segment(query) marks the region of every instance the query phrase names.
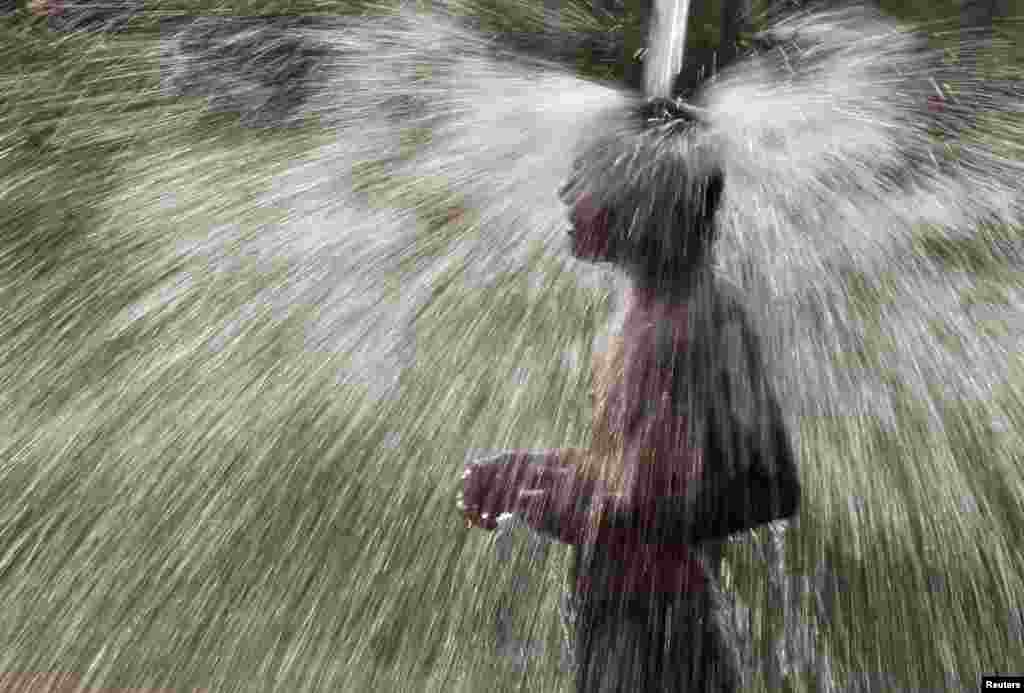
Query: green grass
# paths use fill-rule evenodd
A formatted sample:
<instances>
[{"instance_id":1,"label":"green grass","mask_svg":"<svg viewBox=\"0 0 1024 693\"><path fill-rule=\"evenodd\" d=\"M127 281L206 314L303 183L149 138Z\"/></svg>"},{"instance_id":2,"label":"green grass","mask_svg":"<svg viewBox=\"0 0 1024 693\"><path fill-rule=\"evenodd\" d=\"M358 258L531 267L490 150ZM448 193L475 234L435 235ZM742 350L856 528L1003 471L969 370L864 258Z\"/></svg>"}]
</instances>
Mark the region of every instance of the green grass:
<instances>
[{"instance_id":1,"label":"green grass","mask_svg":"<svg viewBox=\"0 0 1024 693\"><path fill-rule=\"evenodd\" d=\"M204 272L206 257L182 257L181 245L200 242L222 224L235 223L243 240L287 211L245 204L272 185L273 175L331 137L313 125L287 132L244 131L233 117L205 115L202 102L171 102L159 96L153 28L113 37L51 35L39 21L0 19L0 235L0 569L0 671L76 671L105 686L205 687L212 691L449 691L570 689L555 668L557 647L521 676L490 654L491 615L507 575L493 565L487 537L464 531L452 508L456 481L466 452L491 448L575 445L585 439L587 376L565 371L551 354L571 344L586 358L608 312L604 297L587 293L539 250L530 276L504 277L467 292L454 272L442 280L417 321L417 360L402 376L396 398L380 401L358 381L338 383L347 355L309 348L304 338L314 307L297 305L284 316L241 311L263 287L291 282L287 267L242 260L227 276ZM799 425L807 506L788 549L794 570L808 573L826 551L850 584L827 631L839 671L886 670L910 684L940 686L942 665L964 673L1024 670L1019 648L1007 639L1004 614L1024 588L1020 551L1024 364L1019 363L987 403L947 404L942 431L930 430L916 400L904 392L895 433L869 418L809 417ZM440 181L396 180L371 162L354 173L371 205L415 208L427 229L414 257L438 257L473 212ZM1012 282L982 246L947 246L922 233L921 252L986 279L972 301L998 302ZM558 547L520 610L520 628L556 640L555 604L567 552ZM780 627L767 602L764 569L743 544L728 550L731 579L769 635ZM187 287L139 320L125 324L122 313L160 283L186 274ZM853 367L877 364L899 333L880 330L863 354L844 355ZM885 293L850 278L856 314L868 322ZM948 575L949 592L928 596L923 590L928 571ZM964 489L978 497L980 513L966 518L957 510ZM242 317L239 339L221 342L215 332ZM848 512L848 494L866 498L864 517ZM508 397L510 383L525 363L530 377ZM1005 433L992 426L998 411L1012 423ZM530 282L540 277L545 288L539 301ZM466 217L448 224L453 208Z\"/></svg>"}]
</instances>

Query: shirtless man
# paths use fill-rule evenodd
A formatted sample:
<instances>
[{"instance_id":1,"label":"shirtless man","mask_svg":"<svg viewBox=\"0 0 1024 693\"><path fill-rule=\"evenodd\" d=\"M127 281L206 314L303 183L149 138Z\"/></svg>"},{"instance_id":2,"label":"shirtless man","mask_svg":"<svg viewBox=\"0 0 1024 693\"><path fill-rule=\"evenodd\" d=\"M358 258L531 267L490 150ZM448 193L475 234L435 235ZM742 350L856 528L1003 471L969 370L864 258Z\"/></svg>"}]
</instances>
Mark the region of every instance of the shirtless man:
<instances>
[{"instance_id":1,"label":"shirtless man","mask_svg":"<svg viewBox=\"0 0 1024 693\"><path fill-rule=\"evenodd\" d=\"M576 651L578 693L627 693L737 691L740 674L713 612L713 578L695 550L698 545L797 514L801 493L795 458L777 399L766 374L757 337L738 292L712 273L711 262L724 179L701 121L678 102L653 100L641 107L632 130L607 137L585 152L560 195L571 207L570 250L581 261L613 263L630 278L622 337L596 370L594 432L589 449L505 453L467 467L457 505L469 525L493 531L501 513L517 513L535 530L576 547L573 576L578 615Z\"/></svg>"}]
</instances>

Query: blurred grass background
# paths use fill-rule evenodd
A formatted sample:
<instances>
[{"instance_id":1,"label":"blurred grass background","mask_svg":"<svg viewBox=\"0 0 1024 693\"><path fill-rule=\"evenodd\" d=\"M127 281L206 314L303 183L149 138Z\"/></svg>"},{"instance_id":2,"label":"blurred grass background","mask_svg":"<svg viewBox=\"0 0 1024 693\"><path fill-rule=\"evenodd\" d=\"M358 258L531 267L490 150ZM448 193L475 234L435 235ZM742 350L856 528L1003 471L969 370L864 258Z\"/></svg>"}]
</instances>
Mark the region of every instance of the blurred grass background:
<instances>
[{"instance_id":1,"label":"blurred grass background","mask_svg":"<svg viewBox=\"0 0 1024 693\"><path fill-rule=\"evenodd\" d=\"M336 14L387 11L383 6L312 2L152 3L120 33L57 33L24 5L0 20L0 556L0 671L75 671L93 686L160 686L217 691L441 691L570 690L553 645L521 672L491 653L491 613L503 572L493 564L488 537L464 531L452 505L461 462L482 448L571 444L585 438L588 381L551 355L565 347L565 315L574 315L573 342L583 364L608 316L608 297L581 288L538 253L537 272L550 281L539 294L529 278L505 278L482 290L444 284L418 320L415 361L402 373L396 397L382 401L365 387L336 378L346 356L308 348L302 333L316 306L296 306L285 315L247 314L241 338L224 335L262 286L288 280L275 267L253 263L231 273L200 274L172 249L227 222L255 231L279 212L262 207L237 215L278 173L333 137L315 121L283 130L245 128L232 114L211 114L202 99L171 99L160 93L159 21L178 15ZM908 394L894 432L868 417L826 417L800 422L807 505L786 546L791 572L810 575L827 556L828 570L844 578L823 643L840 673L881 672L891 676L883 686L947 688L944 672L956 671L969 689L981 673L1024 671L1024 641L1012 618L1022 608L1024 366L985 402L948 402L942 430L933 430ZM441 181L392 181L367 163L352 173L369 204L415 208L426 230L421 253L444 254L438 231L473 214ZM759 653L783 627L750 542L727 549L727 583L752 607ZM1021 278L988 260L984 238L952 248L922 234L921 252L945 259L953 269L985 277L986 293L964 301L999 307ZM566 551L557 549L521 608L522 629L557 643L556 604ZM466 9L495 31L532 31L537 6L509 0L467 0ZM174 301L119 329L122 315L156 284L183 271L194 284ZM995 74L1019 75L1022 24L1008 19L995 27L1011 46L984 66ZM886 10L913 22L955 15L954 2L883 2ZM694 5L690 45L715 44L718 4ZM628 32L635 13L614 21L574 4L570 20L599 31ZM882 368L889 344L881 339L869 353L837 356L860 368ZM879 315L886 296L854 290L850 300L863 316ZM589 77L618 78L624 66L593 63L583 54L577 68ZM814 676L793 675L785 683L793 690L811 689ZM168 205L161 220L140 213L154 203ZM956 37L935 32L954 54Z\"/></svg>"}]
</instances>

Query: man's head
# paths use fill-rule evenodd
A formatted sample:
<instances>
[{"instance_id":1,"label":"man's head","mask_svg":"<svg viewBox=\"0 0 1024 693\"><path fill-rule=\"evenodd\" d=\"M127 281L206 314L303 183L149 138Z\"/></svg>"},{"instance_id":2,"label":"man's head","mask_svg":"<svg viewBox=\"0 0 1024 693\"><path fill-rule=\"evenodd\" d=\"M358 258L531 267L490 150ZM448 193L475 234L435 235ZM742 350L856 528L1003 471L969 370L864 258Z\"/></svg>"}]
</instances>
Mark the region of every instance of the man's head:
<instances>
[{"instance_id":1,"label":"man's head","mask_svg":"<svg viewBox=\"0 0 1024 693\"><path fill-rule=\"evenodd\" d=\"M724 176L705 128L694 111L678 102L660 99L647 102L633 114L627 127L602 136L576 160L571 177L560 191L561 200L571 207L571 245L575 257L594 262L611 262L624 268L636 282L651 288L668 290L688 285L693 276L708 263L716 229L714 219L724 189Z\"/></svg>"}]
</instances>

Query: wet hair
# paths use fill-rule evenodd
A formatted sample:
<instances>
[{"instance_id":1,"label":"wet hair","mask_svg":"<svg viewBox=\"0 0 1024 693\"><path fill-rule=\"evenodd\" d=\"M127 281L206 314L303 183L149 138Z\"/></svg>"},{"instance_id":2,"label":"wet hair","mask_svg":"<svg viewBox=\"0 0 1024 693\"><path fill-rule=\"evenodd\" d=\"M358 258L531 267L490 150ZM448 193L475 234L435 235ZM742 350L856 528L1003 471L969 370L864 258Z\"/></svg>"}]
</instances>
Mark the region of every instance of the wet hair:
<instances>
[{"instance_id":1,"label":"wet hair","mask_svg":"<svg viewBox=\"0 0 1024 693\"><path fill-rule=\"evenodd\" d=\"M565 203L573 206L585 194L590 204L600 207L608 236L606 260L619 265L641 286L662 291L687 290L698 272L709 263L716 234L715 214L719 208L724 188L724 175L707 126L697 111L678 100L653 99L632 108L619 125L592 141L575 161L572 174L559 193Z\"/></svg>"}]
</instances>

